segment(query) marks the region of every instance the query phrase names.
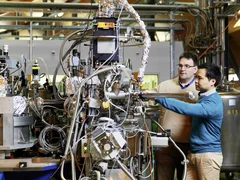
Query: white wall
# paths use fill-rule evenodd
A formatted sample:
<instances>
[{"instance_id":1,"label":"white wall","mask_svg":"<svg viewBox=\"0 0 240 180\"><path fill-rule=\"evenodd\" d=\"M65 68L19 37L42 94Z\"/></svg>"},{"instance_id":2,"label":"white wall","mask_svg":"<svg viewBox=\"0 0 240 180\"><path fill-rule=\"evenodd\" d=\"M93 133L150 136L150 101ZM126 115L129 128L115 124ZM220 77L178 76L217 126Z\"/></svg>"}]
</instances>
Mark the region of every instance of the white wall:
<instances>
[{"instance_id":1,"label":"white wall","mask_svg":"<svg viewBox=\"0 0 240 180\"><path fill-rule=\"evenodd\" d=\"M145 74L158 74L159 78L159 82L170 78L170 42L152 42L149 56L148 60L148 64L146 68ZM62 44L62 40L51 40L53 41L48 40L44 41L45 40L38 40L33 41L32 54L33 59L40 57L46 62L49 74L53 74L59 61L59 51ZM29 60L30 54L29 55L30 50L29 41L25 40L10 40L6 41L0 41L0 49L4 45L9 45L9 53L10 59L16 60L20 61L23 53L27 59L27 64L29 67L27 70L28 73L31 74L31 66L30 64L31 60ZM124 60L131 59L133 67L133 71L137 71L140 67L143 50L143 46L131 46L122 48L121 47L120 56ZM174 54L176 59L174 60L177 65L179 56L183 51L183 46L182 42L175 42L175 50ZM77 49L81 50L81 59L88 58L89 46L84 46L83 44ZM41 72L46 72L46 69L43 63L39 61L41 68ZM64 51L65 51L71 46L72 42L67 42ZM59 74L63 74L63 70L59 70ZM177 72L177 67L174 71ZM89 44L87 41L85 44Z\"/></svg>"},{"instance_id":2,"label":"white wall","mask_svg":"<svg viewBox=\"0 0 240 180\"><path fill-rule=\"evenodd\" d=\"M145 74L158 74L159 79L159 83L170 78L170 71L171 73L170 64L170 43L168 42L152 42L151 45L148 61L147 68L146 66ZM132 61L134 71L138 71L140 67L142 54L143 52L143 47L128 47L130 48L125 48L124 53L125 60L129 57ZM177 74L177 70L178 58L183 51L183 46L182 42L175 42L175 65L175 71Z\"/></svg>"}]
</instances>

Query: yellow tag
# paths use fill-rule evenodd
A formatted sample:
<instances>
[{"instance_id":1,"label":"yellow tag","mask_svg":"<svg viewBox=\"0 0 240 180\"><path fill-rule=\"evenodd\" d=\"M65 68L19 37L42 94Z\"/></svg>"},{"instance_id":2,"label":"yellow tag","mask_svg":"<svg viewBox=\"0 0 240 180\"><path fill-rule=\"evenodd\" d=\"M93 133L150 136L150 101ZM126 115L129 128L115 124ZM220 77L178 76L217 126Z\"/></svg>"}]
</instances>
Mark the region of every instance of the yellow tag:
<instances>
[{"instance_id":1,"label":"yellow tag","mask_svg":"<svg viewBox=\"0 0 240 180\"><path fill-rule=\"evenodd\" d=\"M38 67L34 67L33 65L32 69L40 69L39 65Z\"/></svg>"},{"instance_id":2,"label":"yellow tag","mask_svg":"<svg viewBox=\"0 0 240 180\"><path fill-rule=\"evenodd\" d=\"M97 28L101 28L105 29L114 28L115 24L112 22L98 22Z\"/></svg>"}]
</instances>

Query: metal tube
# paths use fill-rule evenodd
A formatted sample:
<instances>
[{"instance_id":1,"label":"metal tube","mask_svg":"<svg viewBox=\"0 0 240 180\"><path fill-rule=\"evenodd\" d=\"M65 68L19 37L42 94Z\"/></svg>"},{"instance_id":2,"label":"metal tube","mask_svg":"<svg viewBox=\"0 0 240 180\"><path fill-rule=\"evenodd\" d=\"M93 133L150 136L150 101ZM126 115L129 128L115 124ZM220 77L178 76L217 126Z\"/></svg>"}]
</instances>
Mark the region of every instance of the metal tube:
<instances>
[{"instance_id":1,"label":"metal tube","mask_svg":"<svg viewBox=\"0 0 240 180\"><path fill-rule=\"evenodd\" d=\"M170 32L170 78L172 78L176 75L175 72L175 47L174 32L174 28L173 30L174 25L172 22L170 26L171 27ZM170 20L173 20L174 16L174 12L172 10L170 13Z\"/></svg>"},{"instance_id":2,"label":"metal tube","mask_svg":"<svg viewBox=\"0 0 240 180\"><path fill-rule=\"evenodd\" d=\"M190 91L191 92L179 93L152 93L142 94L142 97L145 98L149 99L154 98L162 97L169 98L188 98L192 100L195 98L195 97L194 93Z\"/></svg>"},{"instance_id":3,"label":"metal tube","mask_svg":"<svg viewBox=\"0 0 240 180\"><path fill-rule=\"evenodd\" d=\"M15 20L22 21L51 21L49 22L56 21L91 21L94 20L90 18L86 18L74 17L67 18L57 17L59 18L51 17L32 17L16 16L18 17L12 16L1 16L0 19L2 21L17 21ZM181 19L155 19L147 18L143 18L141 19L145 22L159 22L168 23L175 23L190 22L189 20ZM136 20L132 18L121 18L121 22L135 22Z\"/></svg>"},{"instance_id":4,"label":"metal tube","mask_svg":"<svg viewBox=\"0 0 240 180\"><path fill-rule=\"evenodd\" d=\"M29 57L31 61L33 58L33 23L34 22L30 21L29 28L30 39L29 44ZM32 18L32 13L33 13L31 8L30 11L30 15Z\"/></svg>"},{"instance_id":5,"label":"metal tube","mask_svg":"<svg viewBox=\"0 0 240 180\"><path fill-rule=\"evenodd\" d=\"M120 91L118 94L116 94L113 92L105 92L105 95L110 99L123 99L130 94L127 92Z\"/></svg>"},{"instance_id":6,"label":"metal tube","mask_svg":"<svg viewBox=\"0 0 240 180\"><path fill-rule=\"evenodd\" d=\"M84 29L87 27L85 26L60 26L42 25L32 25L32 29L51 30L55 29L56 31L57 29L64 30L75 30ZM1 28L4 29L10 29L14 30L18 29L29 29L29 25L1 25ZM147 27L145 28L149 31L168 31L172 28L171 27ZM180 30L184 30L184 28L180 27L173 27L174 30L176 31ZM128 28L129 27L123 26L122 25L121 30L124 30ZM132 26L133 29L140 29L139 26Z\"/></svg>"},{"instance_id":7,"label":"metal tube","mask_svg":"<svg viewBox=\"0 0 240 180\"><path fill-rule=\"evenodd\" d=\"M143 137L142 133L139 133L138 142L138 176L140 176L142 171L142 159L143 161L142 157L143 159L143 154L142 141Z\"/></svg>"},{"instance_id":8,"label":"metal tube","mask_svg":"<svg viewBox=\"0 0 240 180\"><path fill-rule=\"evenodd\" d=\"M71 172L72 176L72 180L76 180L76 174L75 167L75 163L74 158L75 158L73 153L72 150L73 149L70 149L71 163L71 168L72 174Z\"/></svg>"},{"instance_id":9,"label":"metal tube","mask_svg":"<svg viewBox=\"0 0 240 180\"><path fill-rule=\"evenodd\" d=\"M20 9L25 8L47 9L53 9L57 10L68 9L82 9L87 10L85 9L91 10L89 9L96 10L97 10L99 4L97 3L40 3L16 2L0 2L0 8L16 8ZM150 5L136 4L132 4L132 7L136 10L174 10L172 11L181 10L185 10L188 8L193 8L200 9L196 6L176 5Z\"/></svg>"}]
</instances>

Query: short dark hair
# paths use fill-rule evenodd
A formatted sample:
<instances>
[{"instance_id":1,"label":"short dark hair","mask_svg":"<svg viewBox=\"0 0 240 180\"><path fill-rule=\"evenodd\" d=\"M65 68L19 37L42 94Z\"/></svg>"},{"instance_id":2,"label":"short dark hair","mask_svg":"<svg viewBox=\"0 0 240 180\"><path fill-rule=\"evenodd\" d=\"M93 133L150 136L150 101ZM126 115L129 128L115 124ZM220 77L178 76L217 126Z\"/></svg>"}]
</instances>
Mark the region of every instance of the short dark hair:
<instances>
[{"instance_id":1,"label":"short dark hair","mask_svg":"<svg viewBox=\"0 0 240 180\"><path fill-rule=\"evenodd\" d=\"M216 87L219 83L221 80L222 75L220 74L222 74L220 69L219 66L218 66L214 64L209 63L205 63L200 65L199 64L198 69L206 69L206 76L209 80L213 79L217 80L216 81L214 85Z\"/></svg>"},{"instance_id":2,"label":"short dark hair","mask_svg":"<svg viewBox=\"0 0 240 180\"><path fill-rule=\"evenodd\" d=\"M193 52L186 52L182 53L179 57L179 61L181 58L192 59L195 67L196 66L198 65L198 59L197 55Z\"/></svg>"}]
</instances>

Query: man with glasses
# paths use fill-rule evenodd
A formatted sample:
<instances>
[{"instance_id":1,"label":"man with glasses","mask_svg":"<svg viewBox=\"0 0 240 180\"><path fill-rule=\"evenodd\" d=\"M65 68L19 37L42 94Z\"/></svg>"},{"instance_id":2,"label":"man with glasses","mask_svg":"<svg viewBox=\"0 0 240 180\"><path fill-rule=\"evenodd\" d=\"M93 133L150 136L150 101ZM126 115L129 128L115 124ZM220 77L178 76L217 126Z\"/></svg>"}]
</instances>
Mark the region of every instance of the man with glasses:
<instances>
[{"instance_id":1,"label":"man with glasses","mask_svg":"<svg viewBox=\"0 0 240 180\"><path fill-rule=\"evenodd\" d=\"M194 103L198 100L197 95L198 93L195 88L195 79L194 77L197 70L198 57L194 53L186 52L179 56L178 72L178 76L172 79L164 81L157 86L153 90L149 90L145 93L184 93L187 91L193 92L196 97L194 100L190 100L182 99L182 100ZM178 146L184 153L186 156L189 149L189 141L190 129L191 117L178 114L172 111L165 109L161 106L160 113L160 117L159 121L163 128L171 130L171 136ZM168 147L160 148L160 150L156 151L155 159L156 161L156 174L158 180L174 180L175 169L176 170L177 178L178 180L182 179L184 167L182 163L183 159L182 155L171 142Z\"/></svg>"},{"instance_id":2,"label":"man with glasses","mask_svg":"<svg viewBox=\"0 0 240 180\"><path fill-rule=\"evenodd\" d=\"M222 164L223 158L221 146L221 128L223 117L223 106L222 99L215 89L221 80L221 73L220 69L217 65L211 64L202 64L198 66L198 71L196 72L195 81L196 89L199 90L199 98L197 102L193 104L185 102L170 98L164 98L162 97L156 98L155 102L160 104L166 108L180 114L192 116L191 130L190 137L190 150L188 156L187 155L189 162L187 172L187 180L219 180L220 171Z\"/></svg>"}]
</instances>

